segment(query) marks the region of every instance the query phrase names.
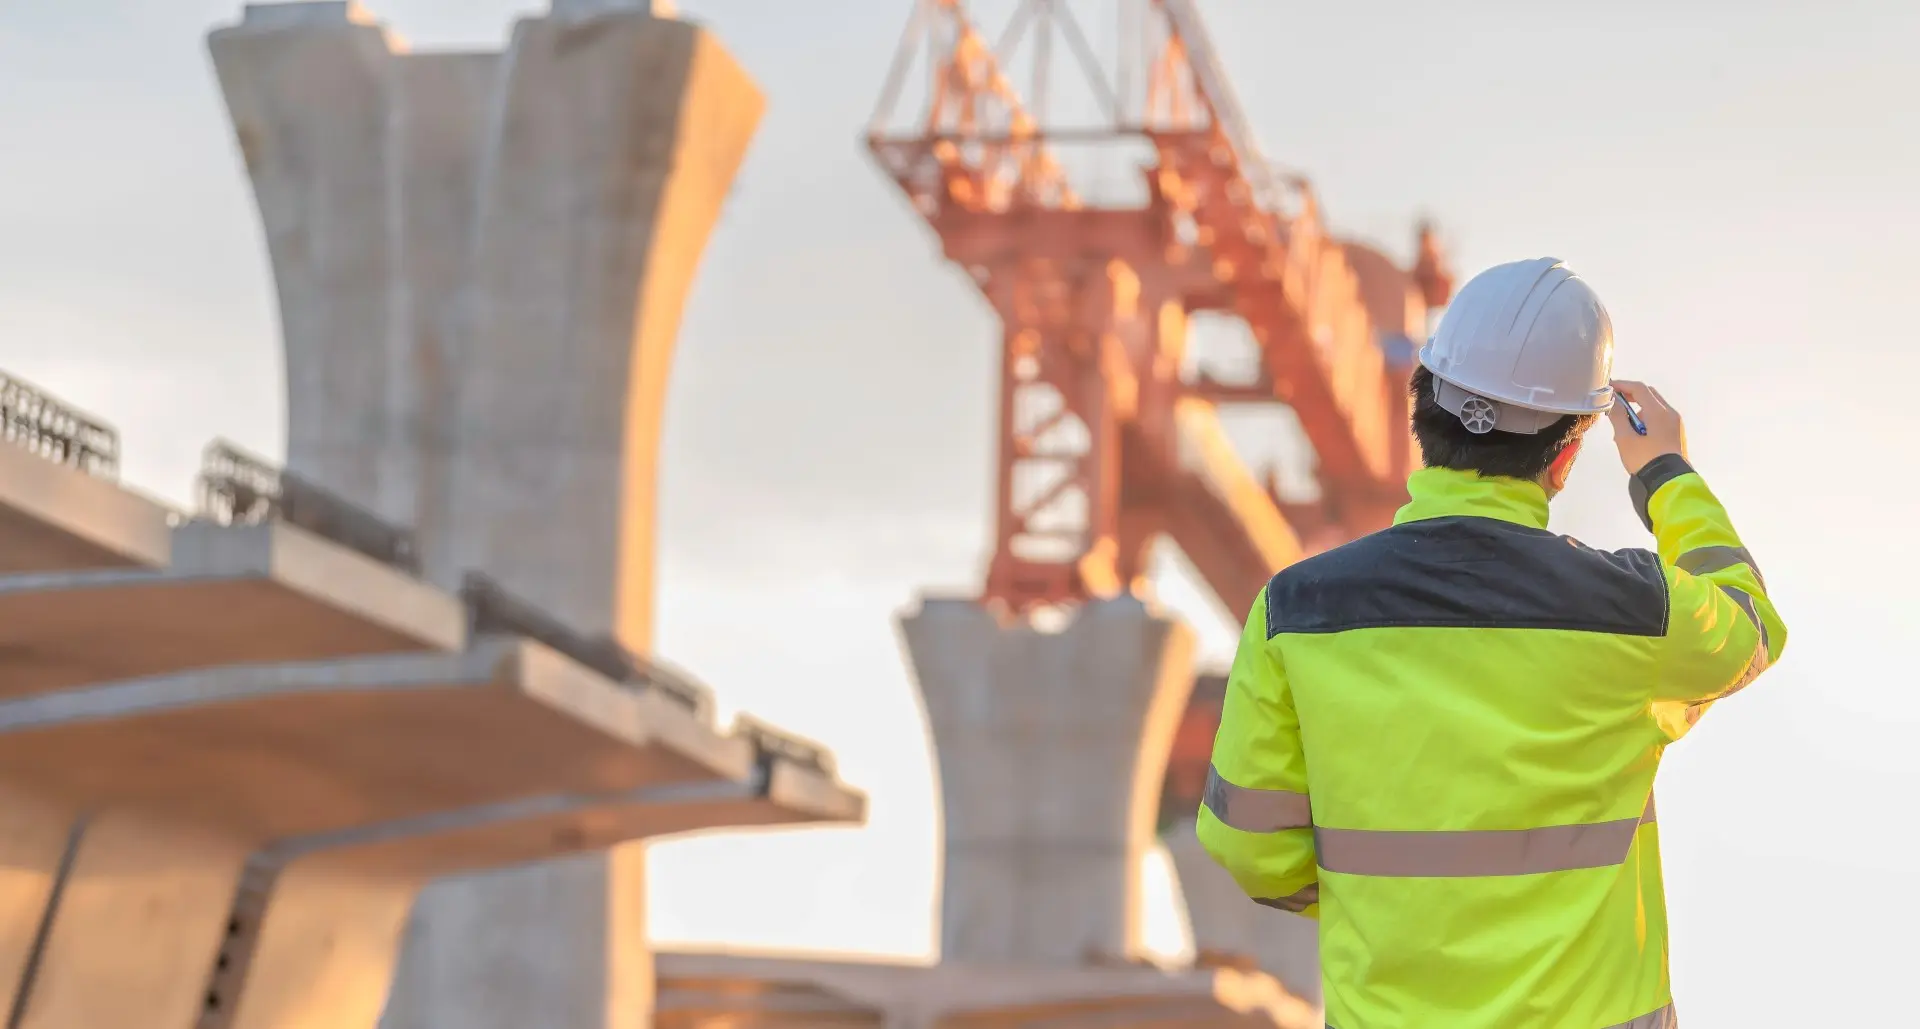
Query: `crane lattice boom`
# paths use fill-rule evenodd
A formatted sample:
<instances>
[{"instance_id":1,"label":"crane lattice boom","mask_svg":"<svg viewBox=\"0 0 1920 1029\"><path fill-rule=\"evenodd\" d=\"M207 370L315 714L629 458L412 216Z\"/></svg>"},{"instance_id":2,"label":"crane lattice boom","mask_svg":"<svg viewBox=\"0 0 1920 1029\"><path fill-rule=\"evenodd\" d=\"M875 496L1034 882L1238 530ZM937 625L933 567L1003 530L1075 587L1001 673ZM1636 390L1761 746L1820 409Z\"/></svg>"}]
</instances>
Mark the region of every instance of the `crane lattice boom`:
<instances>
[{"instance_id":1,"label":"crane lattice boom","mask_svg":"<svg viewBox=\"0 0 1920 1029\"><path fill-rule=\"evenodd\" d=\"M918 2L867 137L872 152L998 313L1003 325L998 530L983 594L1012 613L1118 594L1139 585L1151 540L1170 534L1226 606L1242 610L1273 571L1308 551L1377 527L1399 500L1411 458L1405 423L1406 354L1388 354L1382 338L1417 334L1427 306L1444 302L1451 287L1432 236L1422 228L1420 262L1411 273L1327 235L1309 182L1273 168L1263 156L1191 0L1136 0L1122 12L1121 59L1109 77L1066 0L1021 0L999 44L989 44L958 0ZM1317 458L1318 502L1288 505L1246 469L1220 431L1214 403L1274 402L1292 407ZM1244 320L1259 351L1255 377L1233 384L1182 378L1190 314L1227 311ZM1078 185L1062 150L1089 143L1131 146L1144 200L1106 201ZM1055 42L1072 54L1099 114L1088 127L1045 117ZM923 53L928 74L925 106L902 127L897 119L912 66ZM1009 68L1023 41L1030 43L1033 84L1017 91Z\"/></svg>"}]
</instances>

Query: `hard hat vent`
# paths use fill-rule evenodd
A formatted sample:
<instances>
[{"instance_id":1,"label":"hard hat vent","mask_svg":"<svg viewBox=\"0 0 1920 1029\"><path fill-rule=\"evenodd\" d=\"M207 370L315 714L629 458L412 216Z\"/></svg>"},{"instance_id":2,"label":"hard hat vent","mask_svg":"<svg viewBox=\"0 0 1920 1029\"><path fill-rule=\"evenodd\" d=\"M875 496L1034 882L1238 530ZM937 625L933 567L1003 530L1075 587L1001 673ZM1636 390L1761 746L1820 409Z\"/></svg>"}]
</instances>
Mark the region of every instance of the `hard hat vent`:
<instances>
[{"instance_id":1,"label":"hard hat vent","mask_svg":"<svg viewBox=\"0 0 1920 1029\"><path fill-rule=\"evenodd\" d=\"M1492 432L1498 423L1498 411L1494 404L1483 398L1473 395L1464 402L1458 414L1459 420L1468 431L1477 435L1482 435Z\"/></svg>"}]
</instances>

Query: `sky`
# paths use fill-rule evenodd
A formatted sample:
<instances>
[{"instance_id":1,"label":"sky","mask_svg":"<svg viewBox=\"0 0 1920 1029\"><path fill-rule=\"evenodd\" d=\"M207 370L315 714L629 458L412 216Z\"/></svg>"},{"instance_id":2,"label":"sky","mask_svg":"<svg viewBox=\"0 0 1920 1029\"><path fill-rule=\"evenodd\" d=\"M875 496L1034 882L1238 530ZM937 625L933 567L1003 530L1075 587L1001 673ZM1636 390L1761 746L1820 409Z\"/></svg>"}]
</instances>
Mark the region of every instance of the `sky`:
<instances>
[{"instance_id":1,"label":"sky","mask_svg":"<svg viewBox=\"0 0 1920 1029\"><path fill-rule=\"evenodd\" d=\"M1201 2L1266 153L1313 176L1332 227L1405 253L1416 216L1433 215L1461 272L1544 253L1565 259L1602 293L1618 331L1616 373L1653 382L1687 415L1692 457L1732 512L1793 634L1785 661L1669 753L1658 785L1677 999L1691 1026L1877 1022L1909 1003L1910 913L1920 904L1908 794L1920 781L1920 687L1909 652L1920 550L1905 540L1920 509L1907 440L1920 356L1907 338L1920 241L1920 5L1842 0L1814 4L1248 3ZM921 593L977 590L988 542L997 330L989 313L858 142L908 10L908 0L836 0L832 6L776 0L686 0L680 9L710 24L769 94L768 114L702 266L676 356L662 467L658 649L714 686L723 703L828 743L873 803L867 828L672 842L655 847L648 916L660 941L862 950L924 958L933 947L938 804L924 721L893 620ZM122 431L126 481L185 502L201 445L218 434L270 455L284 452L284 404L276 306L257 217L202 41L205 31L238 15L231 0L0 0L0 366L106 417ZM495 46L532 0L384 0L371 9L420 48ZM1600 546L1644 545L1603 429L1555 509L1556 527ZM1231 628L1170 561L1161 596L1200 631L1211 662L1227 656ZM1182 930L1165 874L1149 875L1151 932L1177 950ZM991 26L1007 4L981 5Z\"/></svg>"}]
</instances>

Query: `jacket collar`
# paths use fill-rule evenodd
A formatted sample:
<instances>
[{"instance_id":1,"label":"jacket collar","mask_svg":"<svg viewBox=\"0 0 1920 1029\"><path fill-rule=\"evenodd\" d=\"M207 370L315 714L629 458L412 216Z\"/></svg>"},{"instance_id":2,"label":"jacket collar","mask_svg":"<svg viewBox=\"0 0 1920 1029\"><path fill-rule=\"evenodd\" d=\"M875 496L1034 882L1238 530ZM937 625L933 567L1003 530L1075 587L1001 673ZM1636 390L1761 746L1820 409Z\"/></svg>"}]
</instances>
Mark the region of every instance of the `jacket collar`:
<instances>
[{"instance_id":1,"label":"jacket collar","mask_svg":"<svg viewBox=\"0 0 1920 1029\"><path fill-rule=\"evenodd\" d=\"M1463 516L1491 518L1538 529L1545 529L1548 523L1548 499L1543 488L1533 482L1505 477L1483 477L1477 473L1441 468L1423 468L1411 473L1408 482L1410 501L1396 512L1393 522L1397 524L1434 518Z\"/></svg>"}]
</instances>

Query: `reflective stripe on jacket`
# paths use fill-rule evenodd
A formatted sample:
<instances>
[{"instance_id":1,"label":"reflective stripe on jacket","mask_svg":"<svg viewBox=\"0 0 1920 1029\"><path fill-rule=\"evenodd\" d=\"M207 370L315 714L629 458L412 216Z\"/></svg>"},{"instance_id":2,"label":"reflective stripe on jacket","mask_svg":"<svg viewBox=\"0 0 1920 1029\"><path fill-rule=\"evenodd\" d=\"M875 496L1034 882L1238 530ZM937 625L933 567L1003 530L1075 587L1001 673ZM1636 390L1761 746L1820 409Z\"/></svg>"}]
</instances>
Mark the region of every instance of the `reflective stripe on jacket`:
<instances>
[{"instance_id":1,"label":"reflective stripe on jacket","mask_svg":"<svg viewBox=\"0 0 1920 1029\"><path fill-rule=\"evenodd\" d=\"M1713 702L1744 687L1781 655L1787 633L1723 507L1683 459L1669 454L1643 469L1632 486L1637 509L1656 535L1658 551L1601 552L1547 531L1547 497L1536 484L1439 469L1418 470L1392 527L1282 570L1256 598L1233 664L1197 830L1202 844L1258 903L1319 919L1329 1029L1666 1029L1675 1024L1668 977L1666 919L1652 788L1664 747L1682 737Z\"/></svg>"}]
</instances>

